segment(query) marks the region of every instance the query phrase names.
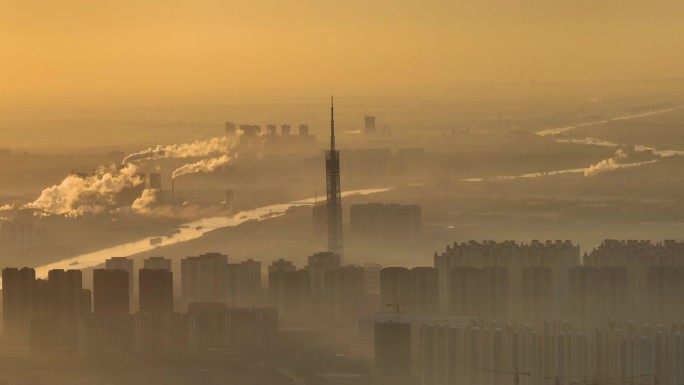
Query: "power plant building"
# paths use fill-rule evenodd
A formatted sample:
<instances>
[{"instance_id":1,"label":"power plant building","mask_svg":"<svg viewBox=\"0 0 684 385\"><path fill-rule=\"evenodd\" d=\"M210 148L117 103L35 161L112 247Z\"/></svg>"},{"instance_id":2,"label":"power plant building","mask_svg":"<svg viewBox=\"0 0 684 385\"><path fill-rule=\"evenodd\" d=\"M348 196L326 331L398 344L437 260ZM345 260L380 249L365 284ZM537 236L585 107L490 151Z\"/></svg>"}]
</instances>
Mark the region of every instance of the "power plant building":
<instances>
[{"instance_id":1,"label":"power plant building","mask_svg":"<svg viewBox=\"0 0 684 385\"><path fill-rule=\"evenodd\" d=\"M365 116L364 121L364 134L367 135L373 135L377 134L376 123L376 121L375 116Z\"/></svg>"}]
</instances>

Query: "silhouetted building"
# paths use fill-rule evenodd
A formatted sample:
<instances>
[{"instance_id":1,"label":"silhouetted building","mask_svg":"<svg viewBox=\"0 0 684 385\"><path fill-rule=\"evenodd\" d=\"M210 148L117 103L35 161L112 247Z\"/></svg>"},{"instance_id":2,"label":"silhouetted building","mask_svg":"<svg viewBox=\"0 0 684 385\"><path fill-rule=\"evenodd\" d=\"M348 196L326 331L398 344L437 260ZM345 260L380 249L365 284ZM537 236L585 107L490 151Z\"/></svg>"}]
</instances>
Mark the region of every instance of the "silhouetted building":
<instances>
[{"instance_id":1,"label":"silhouetted building","mask_svg":"<svg viewBox=\"0 0 684 385\"><path fill-rule=\"evenodd\" d=\"M194 257L187 257L181 261L181 284L183 301L187 304L194 302L199 303L204 303L219 302L226 303L227 286L226 283L226 266L228 262L228 257L219 253L208 253Z\"/></svg>"},{"instance_id":2,"label":"silhouetted building","mask_svg":"<svg viewBox=\"0 0 684 385\"><path fill-rule=\"evenodd\" d=\"M188 328L188 348L191 353L204 353L210 351L218 352L222 350L227 351L227 332L226 327L228 306L224 303L189 303L186 318L187 316Z\"/></svg>"},{"instance_id":3,"label":"silhouetted building","mask_svg":"<svg viewBox=\"0 0 684 385\"><path fill-rule=\"evenodd\" d=\"M154 356L162 356L183 354L187 353L187 335L186 318L182 315L178 313L147 313L139 312L133 316L133 349L135 353Z\"/></svg>"},{"instance_id":4,"label":"silhouetted building","mask_svg":"<svg viewBox=\"0 0 684 385\"><path fill-rule=\"evenodd\" d=\"M300 124L299 127L299 136L302 137L308 137L309 135L309 126L305 124Z\"/></svg>"},{"instance_id":5,"label":"silhouetted building","mask_svg":"<svg viewBox=\"0 0 684 385\"><path fill-rule=\"evenodd\" d=\"M652 313L643 311L643 309L650 309L652 304L649 294L648 272L650 267L659 266L666 266L675 267L684 266L684 242L669 240L657 243L640 240L612 240L608 239L603 241L600 246L584 256L584 265L597 267L610 266L618 266L626 268L630 294L628 306L631 310L629 317L638 320L646 322L652 321Z\"/></svg>"},{"instance_id":6,"label":"silhouetted building","mask_svg":"<svg viewBox=\"0 0 684 385\"><path fill-rule=\"evenodd\" d=\"M223 304L193 304L189 305L187 316L188 328L188 348L191 353L205 354L210 353L214 354L220 352L246 354L260 354L272 352L277 344L278 321L276 311L272 309L262 308L247 309L243 308L228 308Z\"/></svg>"},{"instance_id":7,"label":"silhouetted building","mask_svg":"<svg viewBox=\"0 0 684 385\"><path fill-rule=\"evenodd\" d=\"M385 311L388 307L397 305L402 306L410 305L411 295L410 274L409 269L402 267L383 267L380 272L380 311Z\"/></svg>"},{"instance_id":8,"label":"silhouetted building","mask_svg":"<svg viewBox=\"0 0 684 385\"><path fill-rule=\"evenodd\" d=\"M311 275L311 288L313 292L322 293L324 286L325 272L335 268L339 268L341 265L341 259L340 255L329 251L327 252L318 252L308 257L307 268Z\"/></svg>"},{"instance_id":9,"label":"silhouetted building","mask_svg":"<svg viewBox=\"0 0 684 385\"><path fill-rule=\"evenodd\" d=\"M5 338L23 340L28 338L29 334L29 323L31 319L33 310L34 293L35 271L31 268L6 268L2 270L2 283L3 287L2 291L3 303L3 329Z\"/></svg>"},{"instance_id":10,"label":"silhouetted building","mask_svg":"<svg viewBox=\"0 0 684 385\"><path fill-rule=\"evenodd\" d=\"M626 318L629 312L628 306L629 300L629 287L627 279L627 271L624 267L608 266L600 268L589 266L571 268L569 272L571 318L577 326L584 328L604 327L609 319Z\"/></svg>"},{"instance_id":11,"label":"silhouetted building","mask_svg":"<svg viewBox=\"0 0 684 385\"><path fill-rule=\"evenodd\" d=\"M228 289L229 301L233 306L242 307L254 307L261 306L263 302L263 295L261 269L261 262L249 259L238 264L229 264L227 281ZM230 266L233 266L234 272L231 272Z\"/></svg>"},{"instance_id":12,"label":"silhouetted building","mask_svg":"<svg viewBox=\"0 0 684 385\"><path fill-rule=\"evenodd\" d=\"M652 320L663 324L677 320L684 320L684 266L677 267L671 266L653 266L648 268L647 274L648 286L648 296L649 304L648 311Z\"/></svg>"},{"instance_id":13,"label":"silhouetted building","mask_svg":"<svg viewBox=\"0 0 684 385\"><path fill-rule=\"evenodd\" d=\"M139 271L139 309L140 313L162 314L168 314L173 313L173 274L171 270L163 269L152 269L144 268Z\"/></svg>"},{"instance_id":14,"label":"silhouetted building","mask_svg":"<svg viewBox=\"0 0 684 385\"><path fill-rule=\"evenodd\" d=\"M411 373L411 329L410 324L390 321L388 322L376 322L375 327L374 362L377 375L381 377L393 379L395 381L400 381L409 377Z\"/></svg>"},{"instance_id":15,"label":"silhouetted building","mask_svg":"<svg viewBox=\"0 0 684 385\"><path fill-rule=\"evenodd\" d=\"M135 275L134 264L134 260L124 257L113 257L105 260L105 268L109 270L113 270L115 269L119 270L123 270L127 272L129 276L129 294L130 298L133 298L134 286Z\"/></svg>"},{"instance_id":16,"label":"silhouetted building","mask_svg":"<svg viewBox=\"0 0 684 385\"><path fill-rule=\"evenodd\" d=\"M270 303L278 310L278 314L284 319L295 320L299 320L308 319L311 314L311 280L310 271L303 269L297 270L293 263L281 259L272 263L269 267L268 271L269 277L269 295Z\"/></svg>"},{"instance_id":17,"label":"silhouetted building","mask_svg":"<svg viewBox=\"0 0 684 385\"><path fill-rule=\"evenodd\" d=\"M33 287L33 302L31 312L31 319L52 319L53 313L51 290L48 280L44 279L35 279Z\"/></svg>"},{"instance_id":18,"label":"silhouetted building","mask_svg":"<svg viewBox=\"0 0 684 385\"><path fill-rule=\"evenodd\" d=\"M352 205L350 212L351 224L351 231L353 236L362 239L373 240L385 242L414 242L421 233L422 221L421 207L414 205L407 205L371 203L367 204L362 204Z\"/></svg>"},{"instance_id":19,"label":"silhouetted building","mask_svg":"<svg viewBox=\"0 0 684 385\"><path fill-rule=\"evenodd\" d=\"M285 124L281 125L281 134L283 137L288 136L291 134L291 126L288 124Z\"/></svg>"},{"instance_id":20,"label":"silhouetted building","mask_svg":"<svg viewBox=\"0 0 684 385\"><path fill-rule=\"evenodd\" d=\"M315 314L320 316L325 314L327 308L329 307L324 290L325 286L326 272L341 267L341 261L340 255L329 251L316 253L308 257L307 270L310 274L310 293L312 310Z\"/></svg>"},{"instance_id":21,"label":"silhouetted building","mask_svg":"<svg viewBox=\"0 0 684 385\"><path fill-rule=\"evenodd\" d=\"M438 293L437 270L431 267L417 267L410 269L399 267L385 267L380 272L380 303L381 307L380 311L388 311L399 306L401 314L437 314L439 309Z\"/></svg>"},{"instance_id":22,"label":"silhouetted building","mask_svg":"<svg viewBox=\"0 0 684 385\"><path fill-rule=\"evenodd\" d=\"M368 293L376 294L379 296L381 288L381 279L380 274L383 267L382 265L370 263L366 263L363 267L364 267L364 273L365 291Z\"/></svg>"},{"instance_id":23,"label":"silhouetted building","mask_svg":"<svg viewBox=\"0 0 684 385\"><path fill-rule=\"evenodd\" d=\"M245 138L252 138L258 136L261 132L261 126L257 125L241 124L239 127L242 132L242 137Z\"/></svg>"},{"instance_id":24,"label":"silhouetted building","mask_svg":"<svg viewBox=\"0 0 684 385\"><path fill-rule=\"evenodd\" d=\"M82 274L80 270L69 270L53 269L48 272L48 283L50 292L50 296L49 300L51 309L50 311L52 318L66 319L78 317L83 312L83 307L81 303L82 297Z\"/></svg>"},{"instance_id":25,"label":"silhouetted building","mask_svg":"<svg viewBox=\"0 0 684 385\"><path fill-rule=\"evenodd\" d=\"M522 319L522 269L529 266L545 266L551 268L554 295L556 299L553 304L553 313L554 317L568 316L568 270L572 267L580 265L579 246L573 244L569 241L552 241L540 242L535 240L528 244L521 244L511 241L498 242L492 241L455 243L446 247L446 252L439 254L435 253L434 264L438 271L439 281L440 310L443 314L447 312L451 304L450 293L450 272L453 267L470 267L481 268L487 266L505 267L508 271L510 285L508 294L512 319Z\"/></svg>"},{"instance_id":26,"label":"silhouetted building","mask_svg":"<svg viewBox=\"0 0 684 385\"><path fill-rule=\"evenodd\" d=\"M364 310L368 310L368 303L364 288L364 268L356 266L345 266L329 270L324 273L324 290L325 302L327 309L327 316L335 322L347 323L356 322L357 318Z\"/></svg>"},{"instance_id":27,"label":"silhouetted building","mask_svg":"<svg viewBox=\"0 0 684 385\"><path fill-rule=\"evenodd\" d=\"M233 308L228 310L228 314L227 335L228 339L227 344L230 351L240 354L265 354L273 352L278 344L278 316L275 309L265 308Z\"/></svg>"},{"instance_id":28,"label":"silhouetted building","mask_svg":"<svg viewBox=\"0 0 684 385\"><path fill-rule=\"evenodd\" d=\"M146 258L143 262L143 267L146 269L153 269L160 270L158 269L172 270L172 261L166 258L157 256L158 257L152 257Z\"/></svg>"},{"instance_id":29,"label":"silhouetted building","mask_svg":"<svg viewBox=\"0 0 684 385\"><path fill-rule=\"evenodd\" d=\"M161 174L157 173L150 173L149 178L149 187L150 189L161 190L162 188L162 178Z\"/></svg>"},{"instance_id":30,"label":"silhouetted building","mask_svg":"<svg viewBox=\"0 0 684 385\"><path fill-rule=\"evenodd\" d=\"M364 134L367 135L373 135L377 134L376 125L376 121L375 116L366 116L364 119L365 124L364 125Z\"/></svg>"},{"instance_id":31,"label":"silhouetted building","mask_svg":"<svg viewBox=\"0 0 684 385\"><path fill-rule=\"evenodd\" d=\"M437 271L434 267L415 267L410 270L409 275L409 290L410 294L409 301L409 305L403 308L408 313L429 315L430 314L438 314L439 310Z\"/></svg>"},{"instance_id":32,"label":"silhouetted building","mask_svg":"<svg viewBox=\"0 0 684 385\"><path fill-rule=\"evenodd\" d=\"M271 263L268 268L268 279L269 301L271 305L278 309L282 316L286 306L286 300L288 281L291 274L297 271L297 269L293 262L282 259L280 259Z\"/></svg>"},{"instance_id":33,"label":"silhouetted building","mask_svg":"<svg viewBox=\"0 0 684 385\"><path fill-rule=\"evenodd\" d=\"M255 307L263 305L263 288L261 284L261 262L249 259L239 263L240 269L238 274L237 289L237 307Z\"/></svg>"},{"instance_id":34,"label":"silhouetted building","mask_svg":"<svg viewBox=\"0 0 684 385\"><path fill-rule=\"evenodd\" d=\"M470 316L488 320L506 321L509 316L509 281L507 268L488 266L480 269L472 267L456 267L451 270L450 279L451 288L450 292L451 314L458 316Z\"/></svg>"},{"instance_id":35,"label":"silhouetted building","mask_svg":"<svg viewBox=\"0 0 684 385\"><path fill-rule=\"evenodd\" d=\"M235 123L231 122L225 122L225 134L228 135L232 135L236 134L237 130L237 126Z\"/></svg>"},{"instance_id":36,"label":"silhouetted building","mask_svg":"<svg viewBox=\"0 0 684 385\"><path fill-rule=\"evenodd\" d=\"M551 318L552 314L554 297L553 274L551 268L540 266L530 266L522 269L522 278L521 282L522 286L522 294L523 320L529 322L539 322L545 319Z\"/></svg>"},{"instance_id":37,"label":"silhouetted building","mask_svg":"<svg viewBox=\"0 0 684 385\"><path fill-rule=\"evenodd\" d=\"M82 276L80 270L60 270L56 269L48 271L48 280L39 279L35 280L33 291L33 308L30 323L30 346L32 355L50 354L58 349L62 352L76 352L78 345L78 318L85 314L81 303L83 299L82 288Z\"/></svg>"},{"instance_id":38,"label":"silhouetted building","mask_svg":"<svg viewBox=\"0 0 684 385\"><path fill-rule=\"evenodd\" d=\"M541 385L552 382L559 371L565 374L563 365L581 358L576 356L570 361L564 356L579 353L573 346L556 347L549 344L549 349L545 353L542 336L536 330L523 326L504 324L470 323L472 324L424 324L420 331L421 383L425 385L477 385L508 384ZM542 360L549 360L545 363L550 367L558 361L562 361L556 371L542 371ZM554 339L564 343L577 341L579 339L557 338L550 334L548 340ZM515 370L521 372L516 380Z\"/></svg>"},{"instance_id":39,"label":"silhouetted building","mask_svg":"<svg viewBox=\"0 0 684 385\"><path fill-rule=\"evenodd\" d=\"M129 299L129 274L126 270L118 269L95 269L93 272L93 279L94 313L98 316L127 316L130 310Z\"/></svg>"},{"instance_id":40,"label":"silhouetted building","mask_svg":"<svg viewBox=\"0 0 684 385\"><path fill-rule=\"evenodd\" d=\"M81 356L91 357L105 354L110 355L119 355L130 354L134 352L134 328L133 317L127 314L98 314L96 310L96 313L79 319L79 323L78 330L79 336L78 340L79 344L78 349ZM121 277L127 277L124 271L118 270L99 270L101 271L122 273ZM95 303L97 309L97 288L95 294Z\"/></svg>"}]
</instances>

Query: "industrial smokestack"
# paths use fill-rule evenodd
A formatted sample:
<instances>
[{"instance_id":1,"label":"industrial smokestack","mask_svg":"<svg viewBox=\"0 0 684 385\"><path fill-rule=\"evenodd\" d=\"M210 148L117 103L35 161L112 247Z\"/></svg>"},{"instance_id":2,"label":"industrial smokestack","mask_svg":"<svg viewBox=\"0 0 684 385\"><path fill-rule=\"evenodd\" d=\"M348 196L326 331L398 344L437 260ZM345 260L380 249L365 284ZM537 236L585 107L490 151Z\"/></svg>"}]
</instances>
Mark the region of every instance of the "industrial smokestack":
<instances>
[{"instance_id":1,"label":"industrial smokestack","mask_svg":"<svg viewBox=\"0 0 684 385\"><path fill-rule=\"evenodd\" d=\"M174 206L175 204L175 181L172 177L171 182L171 205Z\"/></svg>"}]
</instances>

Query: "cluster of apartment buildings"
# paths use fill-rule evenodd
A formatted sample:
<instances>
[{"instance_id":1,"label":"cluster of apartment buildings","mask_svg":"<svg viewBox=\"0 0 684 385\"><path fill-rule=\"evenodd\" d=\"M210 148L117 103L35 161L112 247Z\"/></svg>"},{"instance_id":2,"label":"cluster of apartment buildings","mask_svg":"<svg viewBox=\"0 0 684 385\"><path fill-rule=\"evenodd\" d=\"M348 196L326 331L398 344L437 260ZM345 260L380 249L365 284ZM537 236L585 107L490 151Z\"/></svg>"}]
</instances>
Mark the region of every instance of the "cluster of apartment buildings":
<instances>
[{"instance_id":1,"label":"cluster of apartment buildings","mask_svg":"<svg viewBox=\"0 0 684 385\"><path fill-rule=\"evenodd\" d=\"M310 327L352 331L358 333L357 353L373 362L377 375L391 383L435 385L516 383L525 385L560 384L679 384L684 382L684 243L668 242L605 241L601 246L582 256L578 246L569 241L534 241L524 244L513 242L471 242L449 244L444 252L434 254L434 266L409 267L368 264L362 266L344 265L339 254L324 251L309 256L305 266L298 268L293 261L278 259L263 269L259 261L230 262L225 254L209 253L180 260L180 279L175 280L170 260L158 257L144 260L144 268L135 272L132 259L110 258L103 269L94 269L92 293L84 288L80 270L52 270L45 279L36 279L33 269L3 269L3 315L5 335L28 341L36 353L73 350L82 354L121 353L178 354L208 354L223 353L262 354L275 350L280 326L293 330Z\"/></svg>"},{"instance_id":2,"label":"cluster of apartment buildings","mask_svg":"<svg viewBox=\"0 0 684 385\"><path fill-rule=\"evenodd\" d=\"M554 384L604 383L677 384L684 382L684 331L681 326L684 315L681 301L684 296L684 244L671 241L656 244L642 241L608 241L581 257L578 246L569 241L534 241L528 244L492 241L456 243L447 246L444 253L434 253L434 267L386 267L380 270L380 306L396 310L395 315L378 313L360 317L359 334L361 351L374 360L378 373L396 381L408 378L426 385L449 384L495 384L499 383Z\"/></svg>"},{"instance_id":3,"label":"cluster of apartment buildings","mask_svg":"<svg viewBox=\"0 0 684 385\"><path fill-rule=\"evenodd\" d=\"M350 209L350 235L353 240L373 244L400 244L415 243L422 234L422 208L417 205L385 204L380 203L353 204ZM317 236L322 237L327 234L327 208L325 203L312 207L313 219L313 230Z\"/></svg>"},{"instance_id":4,"label":"cluster of apartment buildings","mask_svg":"<svg viewBox=\"0 0 684 385\"><path fill-rule=\"evenodd\" d=\"M134 292L134 261L126 258L112 258L106 261L105 268L93 270L92 292L83 286L83 273L79 270L50 270L46 279L37 279L35 270L30 268L3 268L3 330L6 338L29 344L33 354L52 354L62 352L84 355L111 354L141 354L164 355L193 354L266 354L274 350L277 342L278 322L276 311L262 306L263 298L261 284L260 263L250 260L236 264L228 263L227 256L215 252L185 259L181 262L181 301L174 297L174 282L171 260L158 257L146 259L143 268L137 271L138 285Z\"/></svg>"}]
</instances>

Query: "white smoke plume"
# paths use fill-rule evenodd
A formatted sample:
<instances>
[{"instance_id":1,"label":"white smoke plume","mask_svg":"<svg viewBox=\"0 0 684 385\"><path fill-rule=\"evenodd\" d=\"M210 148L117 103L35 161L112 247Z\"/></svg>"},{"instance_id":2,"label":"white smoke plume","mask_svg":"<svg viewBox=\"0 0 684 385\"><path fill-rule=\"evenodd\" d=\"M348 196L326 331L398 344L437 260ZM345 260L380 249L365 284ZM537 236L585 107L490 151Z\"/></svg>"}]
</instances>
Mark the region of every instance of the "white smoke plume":
<instances>
[{"instance_id":1,"label":"white smoke plume","mask_svg":"<svg viewBox=\"0 0 684 385\"><path fill-rule=\"evenodd\" d=\"M140 212L147 212L153 208L156 203L158 190L154 189L145 189L142 193L140 197L139 197L133 202L131 206L133 210Z\"/></svg>"},{"instance_id":2,"label":"white smoke plume","mask_svg":"<svg viewBox=\"0 0 684 385\"><path fill-rule=\"evenodd\" d=\"M598 175L603 173L610 172L623 167L624 165L617 163L621 160L627 158L627 154L620 148L611 158L605 159L589 167L584 170L584 176L589 177Z\"/></svg>"},{"instance_id":3,"label":"white smoke plume","mask_svg":"<svg viewBox=\"0 0 684 385\"><path fill-rule=\"evenodd\" d=\"M0 220L8 218L8 215L12 214L7 212L14 210L15 206L12 204L6 204L4 205L0 205Z\"/></svg>"},{"instance_id":4,"label":"white smoke plume","mask_svg":"<svg viewBox=\"0 0 684 385\"><path fill-rule=\"evenodd\" d=\"M228 163L234 159L238 155L236 154L231 156L226 154L215 158L205 159L192 163L187 164L180 167L175 170L172 174L172 180L183 175L200 172L207 173L215 171L217 168Z\"/></svg>"},{"instance_id":5,"label":"white smoke plume","mask_svg":"<svg viewBox=\"0 0 684 385\"><path fill-rule=\"evenodd\" d=\"M14 206L11 204L6 204L1 206L0 207L0 211L9 211L14 209Z\"/></svg>"},{"instance_id":6,"label":"white smoke plume","mask_svg":"<svg viewBox=\"0 0 684 385\"><path fill-rule=\"evenodd\" d=\"M99 169L94 175L83 177L75 175L70 175L63 179L61 183L44 189L41 194L36 200L21 207L34 209L48 213L65 215L75 217L88 213L101 213L112 207L115 203L116 194L127 188L136 186L144 182L136 173L137 169L133 164L129 164L120 170L103 168Z\"/></svg>"},{"instance_id":7,"label":"white smoke plume","mask_svg":"<svg viewBox=\"0 0 684 385\"><path fill-rule=\"evenodd\" d=\"M128 155L122 160L122 165L141 160L150 159L173 158L202 157L220 154L224 154L230 151L236 146L240 133L235 136L228 136L216 137L205 140L200 140L190 143L176 144L164 146L158 145L139 152Z\"/></svg>"}]
</instances>

